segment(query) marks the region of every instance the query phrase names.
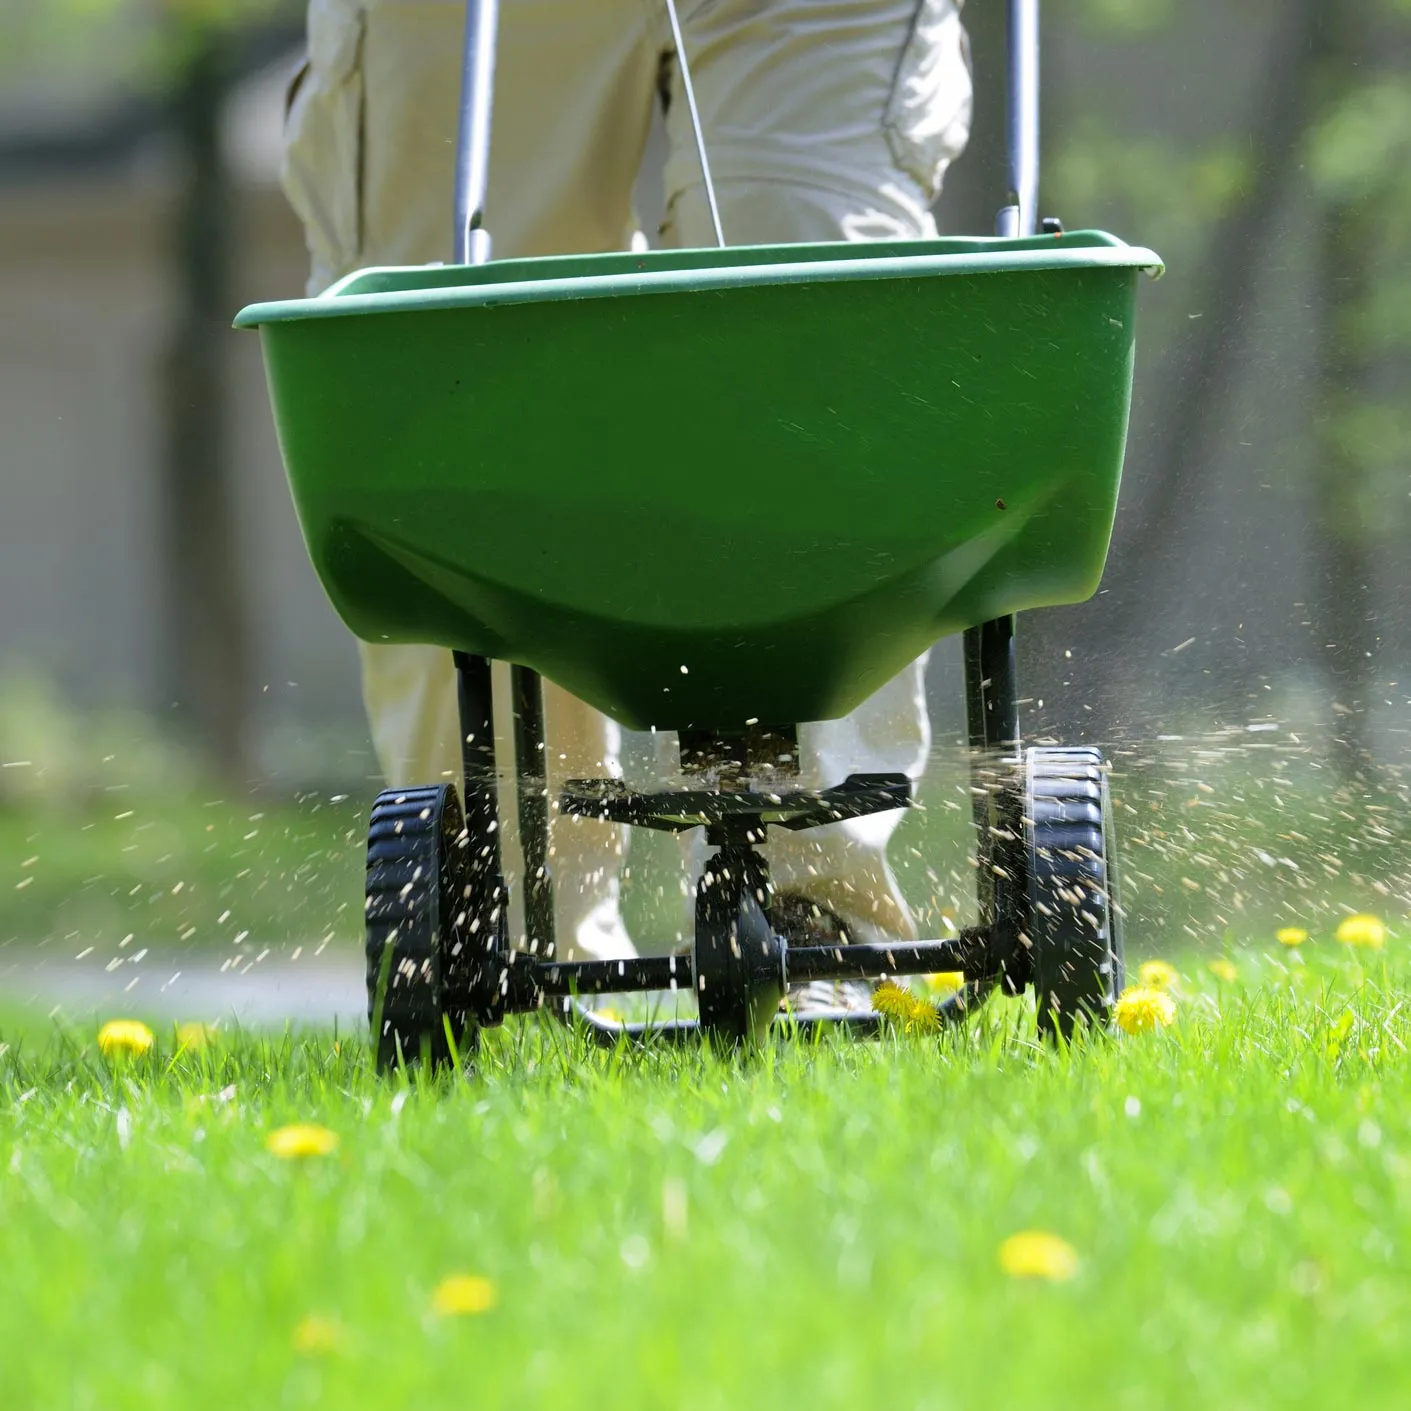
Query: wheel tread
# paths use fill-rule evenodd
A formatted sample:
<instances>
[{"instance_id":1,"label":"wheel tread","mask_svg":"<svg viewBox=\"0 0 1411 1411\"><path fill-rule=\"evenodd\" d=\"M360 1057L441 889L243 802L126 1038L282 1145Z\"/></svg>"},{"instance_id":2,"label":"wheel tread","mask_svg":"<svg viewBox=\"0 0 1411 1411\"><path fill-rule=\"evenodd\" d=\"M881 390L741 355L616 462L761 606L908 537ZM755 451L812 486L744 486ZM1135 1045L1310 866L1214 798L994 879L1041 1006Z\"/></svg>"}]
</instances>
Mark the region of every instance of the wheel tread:
<instances>
[{"instance_id":1,"label":"wheel tread","mask_svg":"<svg viewBox=\"0 0 1411 1411\"><path fill-rule=\"evenodd\" d=\"M1025 824L1029 861L1029 930L1041 1032L1069 1037L1082 1015L1100 1024L1108 1021L1123 981L1120 916L1114 903L1115 862L1110 844L1110 806L1101 752L1093 749L1034 748L1027 752Z\"/></svg>"},{"instance_id":2,"label":"wheel tread","mask_svg":"<svg viewBox=\"0 0 1411 1411\"><path fill-rule=\"evenodd\" d=\"M418 1057L425 1045L434 1064L449 1058L444 1020L449 1017L459 1043L467 1033L464 1008L448 993L445 950L453 941L445 904L448 891L464 869L446 844L446 835L464 833L460 804L453 785L384 790L376 800L369 820L365 896L365 950L369 1021L380 1068ZM389 968L383 989L384 965Z\"/></svg>"}]
</instances>

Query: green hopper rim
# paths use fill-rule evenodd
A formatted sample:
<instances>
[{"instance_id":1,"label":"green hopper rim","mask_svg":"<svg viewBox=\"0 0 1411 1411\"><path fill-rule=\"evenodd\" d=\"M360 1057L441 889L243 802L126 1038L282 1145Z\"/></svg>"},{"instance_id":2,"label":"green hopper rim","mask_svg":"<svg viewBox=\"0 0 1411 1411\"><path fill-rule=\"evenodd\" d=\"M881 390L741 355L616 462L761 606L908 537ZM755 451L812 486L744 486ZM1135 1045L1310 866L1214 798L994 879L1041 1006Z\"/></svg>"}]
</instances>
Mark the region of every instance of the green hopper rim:
<instances>
[{"instance_id":1,"label":"green hopper rim","mask_svg":"<svg viewBox=\"0 0 1411 1411\"><path fill-rule=\"evenodd\" d=\"M621 253L497 261L481 266L438 265L364 268L350 274L316 297L254 303L241 310L233 322L237 329L307 320L650 294L704 292L742 287L1084 268L1138 268L1158 277L1165 269L1160 257L1148 248L1128 245L1102 231L1024 238L954 238L922 242L738 247L719 250ZM382 286L371 292L356 292L369 284Z\"/></svg>"}]
</instances>

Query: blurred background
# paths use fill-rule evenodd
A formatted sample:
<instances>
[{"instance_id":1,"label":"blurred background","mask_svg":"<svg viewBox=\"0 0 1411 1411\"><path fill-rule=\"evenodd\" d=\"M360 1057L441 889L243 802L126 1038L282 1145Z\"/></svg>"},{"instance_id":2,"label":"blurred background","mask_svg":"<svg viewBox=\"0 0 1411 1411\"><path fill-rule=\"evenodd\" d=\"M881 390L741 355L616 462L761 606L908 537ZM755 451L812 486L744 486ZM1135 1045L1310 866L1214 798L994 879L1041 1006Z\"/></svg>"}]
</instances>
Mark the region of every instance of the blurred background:
<instances>
[{"instance_id":1,"label":"blurred background","mask_svg":"<svg viewBox=\"0 0 1411 1411\"><path fill-rule=\"evenodd\" d=\"M0 878L0 1006L49 994L194 1005L172 973L258 976L283 965L271 1013L316 1013L333 986L354 1011L362 820L378 779L360 708L355 649L312 577L284 484L255 337L228 328L243 303L302 293L307 255L277 182L285 88L302 55L303 4L282 0L51 0L0 7ZM1169 273L1143 290L1130 447L1111 561L1096 600L1020 621L1026 728L1036 737L1101 742L1114 753L1135 949L1257 942L1276 922L1318 924L1358 907L1405 919L1409 886L1404 771L1411 732L1411 395L1411 2L1407 0L1238 0L1213 8L1156 0L1071 0L1044 13L1043 212L1155 247ZM897 865L928 927L963 916L970 888L959 786L962 697L954 642L936 650L929 675L937 743L927 801L898 837ZM1003 196L1003 4L969 0L978 103L972 140L937 209L943 231L988 234ZM668 859L647 848L634 859L633 915L655 925ZM645 225L659 206L660 140L652 142L640 185ZM336 965L297 986L290 961Z\"/></svg>"}]
</instances>

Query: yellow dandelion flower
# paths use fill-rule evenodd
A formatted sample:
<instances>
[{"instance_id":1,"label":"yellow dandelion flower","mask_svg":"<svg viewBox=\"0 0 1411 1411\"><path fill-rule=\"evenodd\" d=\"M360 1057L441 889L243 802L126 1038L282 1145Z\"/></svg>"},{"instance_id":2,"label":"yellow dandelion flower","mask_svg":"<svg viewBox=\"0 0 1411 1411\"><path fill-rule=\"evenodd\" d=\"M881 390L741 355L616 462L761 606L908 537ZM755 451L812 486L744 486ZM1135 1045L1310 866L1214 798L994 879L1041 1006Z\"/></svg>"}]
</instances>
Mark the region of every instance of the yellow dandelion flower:
<instances>
[{"instance_id":1,"label":"yellow dandelion flower","mask_svg":"<svg viewBox=\"0 0 1411 1411\"><path fill-rule=\"evenodd\" d=\"M481 1315L493 1308L497 1301L497 1290L492 1281L480 1275L457 1274L443 1278L432 1293L432 1311L441 1316Z\"/></svg>"},{"instance_id":2,"label":"yellow dandelion flower","mask_svg":"<svg viewBox=\"0 0 1411 1411\"><path fill-rule=\"evenodd\" d=\"M103 1055L111 1060L143 1055L151 1050L155 1041L152 1030L142 1022L135 1020L111 1020L102 1025L97 1036L98 1047Z\"/></svg>"},{"instance_id":3,"label":"yellow dandelion flower","mask_svg":"<svg viewBox=\"0 0 1411 1411\"><path fill-rule=\"evenodd\" d=\"M1011 1277L1055 1281L1071 1280L1078 1273L1079 1259L1074 1247L1059 1236L1046 1231L1028 1230L1009 1236L999 1246L998 1256L1001 1269Z\"/></svg>"},{"instance_id":4,"label":"yellow dandelion flower","mask_svg":"<svg viewBox=\"0 0 1411 1411\"><path fill-rule=\"evenodd\" d=\"M1162 960L1156 959L1143 962L1139 968L1139 983L1146 988L1161 990L1169 990L1178 986L1180 977L1174 966Z\"/></svg>"},{"instance_id":5,"label":"yellow dandelion flower","mask_svg":"<svg viewBox=\"0 0 1411 1411\"><path fill-rule=\"evenodd\" d=\"M342 1348L345 1340L343 1329L337 1321L329 1317L311 1314L302 1319L293 1330L292 1345L297 1353L307 1356L321 1356L336 1353Z\"/></svg>"},{"instance_id":6,"label":"yellow dandelion flower","mask_svg":"<svg viewBox=\"0 0 1411 1411\"><path fill-rule=\"evenodd\" d=\"M873 1008L894 1026L907 1033L931 1032L939 1028L940 1021L933 1004L892 981L885 981L875 989L872 999Z\"/></svg>"},{"instance_id":7,"label":"yellow dandelion flower","mask_svg":"<svg viewBox=\"0 0 1411 1411\"><path fill-rule=\"evenodd\" d=\"M1368 914L1358 914L1344 918L1335 932L1336 940L1351 947L1379 950L1385 945L1386 931L1384 924L1378 917Z\"/></svg>"},{"instance_id":8,"label":"yellow dandelion flower","mask_svg":"<svg viewBox=\"0 0 1411 1411\"><path fill-rule=\"evenodd\" d=\"M901 1021L909 1010L912 997L893 981L884 981L875 988L872 998L872 1006L879 1014Z\"/></svg>"},{"instance_id":9,"label":"yellow dandelion flower","mask_svg":"<svg viewBox=\"0 0 1411 1411\"><path fill-rule=\"evenodd\" d=\"M963 972L956 971L931 974L924 977L927 989L932 998L937 1001L942 1001L960 992L964 988L965 980Z\"/></svg>"},{"instance_id":10,"label":"yellow dandelion flower","mask_svg":"<svg viewBox=\"0 0 1411 1411\"><path fill-rule=\"evenodd\" d=\"M217 1036L214 1028L201 1022L189 1022L178 1025L176 1032L177 1052L189 1051L198 1051L206 1048L212 1044Z\"/></svg>"},{"instance_id":11,"label":"yellow dandelion flower","mask_svg":"<svg viewBox=\"0 0 1411 1411\"><path fill-rule=\"evenodd\" d=\"M1222 958L1217 958L1209 963L1208 969L1217 979L1224 983L1232 983L1237 979L1238 973L1237 967L1232 961Z\"/></svg>"},{"instance_id":12,"label":"yellow dandelion flower","mask_svg":"<svg viewBox=\"0 0 1411 1411\"><path fill-rule=\"evenodd\" d=\"M1296 947L1305 943L1308 939L1308 931L1302 928L1289 926L1278 929L1275 934L1277 942L1286 947Z\"/></svg>"},{"instance_id":13,"label":"yellow dandelion flower","mask_svg":"<svg viewBox=\"0 0 1411 1411\"><path fill-rule=\"evenodd\" d=\"M294 1159L328 1155L336 1149L339 1143L338 1135L325 1127L315 1124L291 1124L279 1128L267 1135L265 1145L269 1151L282 1159Z\"/></svg>"},{"instance_id":14,"label":"yellow dandelion flower","mask_svg":"<svg viewBox=\"0 0 1411 1411\"><path fill-rule=\"evenodd\" d=\"M1126 989L1118 1000L1115 1009L1115 1019L1120 1028L1128 1034L1138 1034L1168 1027L1176 1018L1176 1003L1166 991L1139 986Z\"/></svg>"}]
</instances>

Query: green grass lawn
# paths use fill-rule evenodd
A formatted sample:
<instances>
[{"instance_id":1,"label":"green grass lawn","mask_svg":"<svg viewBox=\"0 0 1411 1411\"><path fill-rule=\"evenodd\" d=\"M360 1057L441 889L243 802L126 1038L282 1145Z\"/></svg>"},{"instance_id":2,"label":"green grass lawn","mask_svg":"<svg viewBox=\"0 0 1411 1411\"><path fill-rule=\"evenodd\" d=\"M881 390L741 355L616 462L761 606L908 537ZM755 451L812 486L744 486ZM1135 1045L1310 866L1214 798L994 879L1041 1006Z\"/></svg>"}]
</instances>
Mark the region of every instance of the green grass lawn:
<instances>
[{"instance_id":1,"label":"green grass lawn","mask_svg":"<svg viewBox=\"0 0 1411 1411\"><path fill-rule=\"evenodd\" d=\"M1300 952L1241 950L1232 984L1190 966L1174 1028L1058 1054L1035 1048L1022 1004L995 1004L967 1029L937 1038L784 1048L743 1063L691 1052L587 1053L552 1026L521 1022L491 1036L476 1074L418 1085L372 1075L360 1038L227 1036L174 1058L169 1034L149 1057L110 1066L85 1031L0 1029L0 1407L956 1407L1403 1407L1411 1403L1411 1070L1404 991L1411 972L1394 935L1383 958L1314 940ZM1061 1235L1077 1254L1076 1276L1060 1282L1012 1279L998 1264L1000 1242L1027 1228ZM283 1161L264 1146L270 1131L296 1121L323 1124L340 1139L333 1154ZM489 1280L495 1306L456 1317L435 1311L437 1285L454 1274Z\"/></svg>"},{"instance_id":2,"label":"green grass lawn","mask_svg":"<svg viewBox=\"0 0 1411 1411\"><path fill-rule=\"evenodd\" d=\"M227 954L232 948L351 940L361 931L360 890L367 800L335 794L278 799L120 794L85 798L68 810L33 806L0 810L0 944L47 944L69 956L89 948L95 957L106 959L130 936L129 945L165 948L196 947Z\"/></svg>"}]
</instances>

